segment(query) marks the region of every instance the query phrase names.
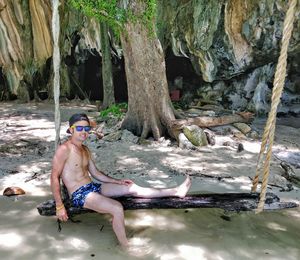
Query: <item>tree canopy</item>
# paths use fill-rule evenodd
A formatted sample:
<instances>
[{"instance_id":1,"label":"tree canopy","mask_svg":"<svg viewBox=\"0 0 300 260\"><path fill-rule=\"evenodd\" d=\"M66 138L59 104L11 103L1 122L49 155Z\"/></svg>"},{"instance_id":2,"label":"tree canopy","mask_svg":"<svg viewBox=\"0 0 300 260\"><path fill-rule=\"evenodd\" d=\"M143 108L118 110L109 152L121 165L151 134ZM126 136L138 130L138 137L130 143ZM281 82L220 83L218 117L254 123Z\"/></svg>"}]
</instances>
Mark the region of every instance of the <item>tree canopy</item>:
<instances>
[{"instance_id":1,"label":"tree canopy","mask_svg":"<svg viewBox=\"0 0 300 260\"><path fill-rule=\"evenodd\" d=\"M94 17L102 21L105 21L112 28L117 32L122 29L125 23L129 21L134 22L140 22L145 24L152 32L152 22L156 12L156 0L69 0L73 7L81 11L88 16ZM127 8L131 5L137 2L141 2L146 6L140 14L140 12L134 13L131 8Z\"/></svg>"}]
</instances>

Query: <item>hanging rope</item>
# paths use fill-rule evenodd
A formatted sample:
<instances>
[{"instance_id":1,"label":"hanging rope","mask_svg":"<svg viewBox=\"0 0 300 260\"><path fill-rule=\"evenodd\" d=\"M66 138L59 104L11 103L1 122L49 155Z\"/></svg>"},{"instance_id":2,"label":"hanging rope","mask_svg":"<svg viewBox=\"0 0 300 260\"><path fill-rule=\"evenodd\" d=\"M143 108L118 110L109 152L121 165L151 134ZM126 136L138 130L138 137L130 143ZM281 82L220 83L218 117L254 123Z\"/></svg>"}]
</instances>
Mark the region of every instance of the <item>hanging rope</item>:
<instances>
[{"instance_id":1,"label":"hanging rope","mask_svg":"<svg viewBox=\"0 0 300 260\"><path fill-rule=\"evenodd\" d=\"M61 122L60 115L59 103L60 89L60 76L59 72L60 62L59 42L59 32L60 28L59 23L59 14L58 12L59 0L52 0L52 26L53 48L53 68L54 72L53 87L54 94L55 112L55 128L56 132L55 145L55 150L56 150L60 142L60 120Z\"/></svg>"},{"instance_id":2,"label":"hanging rope","mask_svg":"<svg viewBox=\"0 0 300 260\"><path fill-rule=\"evenodd\" d=\"M257 213L261 212L264 207L268 181L270 167L270 163L272 154L272 148L274 139L276 120L277 109L280 99L284 85L286 74L287 57L287 53L289 42L292 32L296 6L298 0L290 0L288 10L284 21L283 30L282 45L276 69L273 86L271 107L266 124L264 132L262 139L262 142L257 165L256 173L255 177L253 181L252 192L256 192L260 174L263 169L263 176L261 188L260 199L256 212Z\"/></svg>"}]
</instances>

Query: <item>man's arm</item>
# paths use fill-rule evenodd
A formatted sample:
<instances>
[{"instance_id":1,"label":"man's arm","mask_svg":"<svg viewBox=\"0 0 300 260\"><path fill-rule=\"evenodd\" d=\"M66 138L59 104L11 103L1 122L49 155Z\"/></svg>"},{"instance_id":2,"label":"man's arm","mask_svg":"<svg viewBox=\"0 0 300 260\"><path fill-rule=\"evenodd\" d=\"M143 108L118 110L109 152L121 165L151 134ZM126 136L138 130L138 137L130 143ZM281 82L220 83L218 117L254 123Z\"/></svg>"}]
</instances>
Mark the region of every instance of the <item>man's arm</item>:
<instances>
[{"instance_id":1,"label":"man's arm","mask_svg":"<svg viewBox=\"0 0 300 260\"><path fill-rule=\"evenodd\" d=\"M51 181L51 189L55 200L56 206L56 214L59 219L63 221L67 221L68 217L62 201L60 185L60 176L63 170L64 166L69 154L69 150L67 146L65 145L61 145L57 150L53 158L52 164Z\"/></svg>"}]
</instances>

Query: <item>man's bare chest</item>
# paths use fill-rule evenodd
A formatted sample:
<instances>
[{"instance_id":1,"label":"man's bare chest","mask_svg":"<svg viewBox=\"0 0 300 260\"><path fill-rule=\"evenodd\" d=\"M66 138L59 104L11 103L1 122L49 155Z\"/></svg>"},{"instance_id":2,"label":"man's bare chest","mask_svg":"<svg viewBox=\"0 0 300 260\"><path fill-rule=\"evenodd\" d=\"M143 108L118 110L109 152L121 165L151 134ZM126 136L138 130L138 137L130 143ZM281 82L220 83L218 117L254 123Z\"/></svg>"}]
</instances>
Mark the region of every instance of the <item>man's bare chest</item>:
<instances>
[{"instance_id":1,"label":"man's bare chest","mask_svg":"<svg viewBox=\"0 0 300 260\"><path fill-rule=\"evenodd\" d=\"M88 154L86 150L82 148L80 149L76 147L74 147L71 151L69 155L69 157L66 163L68 166L68 168L71 168L76 171L76 170L80 170L87 169L88 165Z\"/></svg>"}]
</instances>

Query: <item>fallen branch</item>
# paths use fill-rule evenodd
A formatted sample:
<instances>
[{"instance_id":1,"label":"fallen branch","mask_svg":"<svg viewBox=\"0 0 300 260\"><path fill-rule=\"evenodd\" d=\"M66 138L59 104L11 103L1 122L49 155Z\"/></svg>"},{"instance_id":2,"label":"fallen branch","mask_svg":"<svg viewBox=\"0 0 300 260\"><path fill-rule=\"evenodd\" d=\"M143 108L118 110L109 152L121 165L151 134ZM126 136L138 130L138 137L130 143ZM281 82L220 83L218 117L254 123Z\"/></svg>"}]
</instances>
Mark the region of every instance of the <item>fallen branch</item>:
<instances>
[{"instance_id":1,"label":"fallen branch","mask_svg":"<svg viewBox=\"0 0 300 260\"><path fill-rule=\"evenodd\" d=\"M177 198L173 197L157 198L148 199L142 198L125 197L115 198L120 202L121 202L125 210L150 209L157 209L202 208L218 208L230 211L251 211L257 208L257 204L259 200L259 193L226 193L224 194L198 194L186 196L185 198ZM292 202L280 202L280 199L274 194L268 193L266 197L265 210L272 210L297 207L299 204ZM40 204L37 208L40 215L45 216L50 216L55 215L55 200L50 200ZM71 206L69 201L64 203L67 210L70 215L92 212L91 210L77 208Z\"/></svg>"},{"instance_id":2,"label":"fallen branch","mask_svg":"<svg viewBox=\"0 0 300 260\"><path fill-rule=\"evenodd\" d=\"M181 130L184 126L189 125L197 125L197 126L206 128L208 127L224 125L241 122L239 123L245 123L250 122L253 118L253 114L248 112L242 112L230 115L226 115L218 117L207 117L209 116L198 117L183 119L179 119L173 120L171 124L171 128L175 131Z\"/></svg>"}]
</instances>

